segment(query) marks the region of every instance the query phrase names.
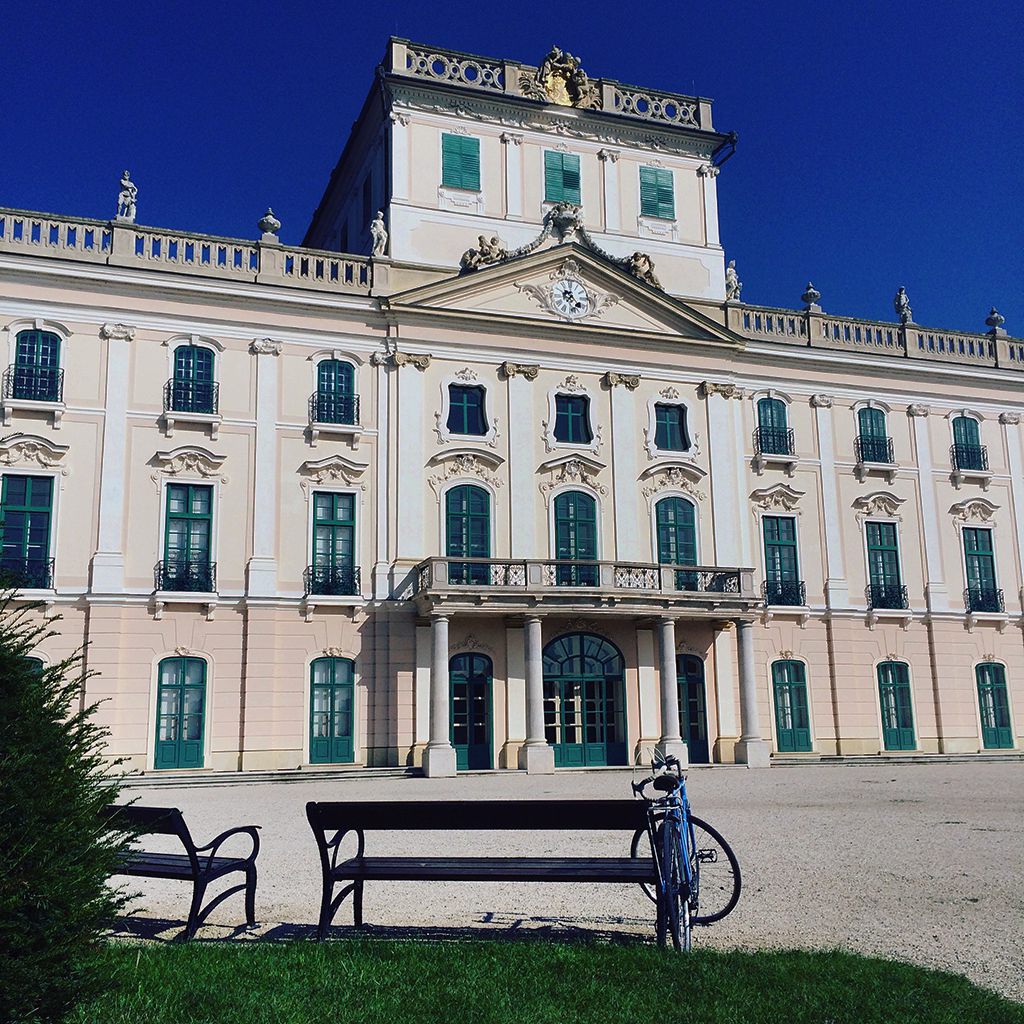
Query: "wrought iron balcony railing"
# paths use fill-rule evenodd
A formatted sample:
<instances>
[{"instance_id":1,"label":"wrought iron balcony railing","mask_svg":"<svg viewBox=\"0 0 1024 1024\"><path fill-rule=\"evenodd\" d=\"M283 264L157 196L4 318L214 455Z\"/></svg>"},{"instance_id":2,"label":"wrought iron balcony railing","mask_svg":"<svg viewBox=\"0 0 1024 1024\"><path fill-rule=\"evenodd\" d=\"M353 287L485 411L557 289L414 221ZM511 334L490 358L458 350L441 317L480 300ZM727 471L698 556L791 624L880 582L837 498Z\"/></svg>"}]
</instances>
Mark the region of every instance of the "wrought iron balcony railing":
<instances>
[{"instance_id":1,"label":"wrought iron balcony railing","mask_svg":"<svg viewBox=\"0 0 1024 1024\"><path fill-rule=\"evenodd\" d=\"M754 433L754 447L756 455L771 455L792 456L795 452L793 428L773 428L758 426Z\"/></svg>"},{"instance_id":2,"label":"wrought iron balcony railing","mask_svg":"<svg viewBox=\"0 0 1024 1024\"><path fill-rule=\"evenodd\" d=\"M858 436L855 441L855 451L857 463L872 463L890 465L894 463L894 453L892 437Z\"/></svg>"},{"instance_id":3,"label":"wrought iron balcony railing","mask_svg":"<svg viewBox=\"0 0 1024 1024\"><path fill-rule=\"evenodd\" d=\"M1005 611L1003 590L988 586L973 586L965 589L964 594L966 609L970 612L979 612L1002 613Z\"/></svg>"},{"instance_id":4,"label":"wrought iron balcony railing","mask_svg":"<svg viewBox=\"0 0 1024 1024\"><path fill-rule=\"evenodd\" d=\"M866 600L870 609L896 610L909 608L907 586L889 583L872 583L866 589Z\"/></svg>"},{"instance_id":5,"label":"wrought iron balcony railing","mask_svg":"<svg viewBox=\"0 0 1024 1024\"><path fill-rule=\"evenodd\" d=\"M358 595L361 591L360 568L356 566L332 565L309 565L304 572L304 595L328 595L341 596Z\"/></svg>"},{"instance_id":6,"label":"wrought iron balcony railing","mask_svg":"<svg viewBox=\"0 0 1024 1024\"><path fill-rule=\"evenodd\" d=\"M63 401L63 383L64 373L63 368L27 366L10 366L3 373L2 393L4 398L52 403L59 403Z\"/></svg>"},{"instance_id":7,"label":"wrought iron balcony railing","mask_svg":"<svg viewBox=\"0 0 1024 1024\"><path fill-rule=\"evenodd\" d=\"M16 557L3 554L0 558L0 589L53 589L54 564L54 558Z\"/></svg>"},{"instance_id":8,"label":"wrought iron balcony railing","mask_svg":"<svg viewBox=\"0 0 1024 1024\"><path fill-rule=\"evenodd\" d=\"M806 605L806 589L804 581L794 580L774 580L770 579L763 582L762 589L765 606L802 607Z\"/></svg>"},{"instance_id":9,"label":"wrought iron balcony railing","mask_svg":"<svg viewBox=\"0 0 1024 1024\"><path fill-rule=\"evenodd\" d=\"M987 472L989 467L987 447L983 445L963 444L958 443L951 446L950 453L952 468L957 471L966 471Z\"/></svg>"},{"instance_id":10,"label":"wrought iron balcony railing","mask_svg":"<svg viewBox=\"0 0 1024 1024\"><path fill-rule=\"evenodd\" d=\"M157 591L176 592L216 593L216 563L205 560L168 559L158 563L155 572L155 587Z\"/></svg>"},{"instance_id":11,"label":"wrought iron balcony railing","mask_svg":"<svg viewBox=\"0 0 1024 1024\"><path fill-rule=\"evenodd\" d=\"M359 397L355 395L335 394L328 392L314 392L309 399L309 423L359 425Z\"/></svg>"},{"instance_id":12,"label":"wrought iron balcony railing","mask_svg":"<svg viewBox=\"0 0 1024 1024\"><path fill-rule=\"evenodd\" d=\"M192 413L216 415L219 409L219 383L213 382L172 379L166 382L164 390L164 412Z\"/></svg>"}]
</instances>

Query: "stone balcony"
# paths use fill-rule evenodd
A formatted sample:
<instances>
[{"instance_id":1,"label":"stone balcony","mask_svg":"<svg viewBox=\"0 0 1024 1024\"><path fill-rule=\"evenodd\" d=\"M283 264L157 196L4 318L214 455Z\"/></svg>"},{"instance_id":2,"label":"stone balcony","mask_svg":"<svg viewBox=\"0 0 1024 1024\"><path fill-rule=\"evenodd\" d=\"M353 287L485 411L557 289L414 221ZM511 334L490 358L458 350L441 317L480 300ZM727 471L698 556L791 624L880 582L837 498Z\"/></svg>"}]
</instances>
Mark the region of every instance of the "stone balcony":
<instances>
[{"instance_id":1,"label":"stone balcony","mask_svg":"<svg viewBox=\"0 0 1024 1024\"><path fill-rule=\"evenodd\" d=\"M436 557L427 559L412 568L412 597L421 615L466 613L527 614L552 611L569 614L604 614L620 616L672 616L713 619L752 617L760 604L751 569L602 561L464 559Z\"/></svg>"}]
</instances>

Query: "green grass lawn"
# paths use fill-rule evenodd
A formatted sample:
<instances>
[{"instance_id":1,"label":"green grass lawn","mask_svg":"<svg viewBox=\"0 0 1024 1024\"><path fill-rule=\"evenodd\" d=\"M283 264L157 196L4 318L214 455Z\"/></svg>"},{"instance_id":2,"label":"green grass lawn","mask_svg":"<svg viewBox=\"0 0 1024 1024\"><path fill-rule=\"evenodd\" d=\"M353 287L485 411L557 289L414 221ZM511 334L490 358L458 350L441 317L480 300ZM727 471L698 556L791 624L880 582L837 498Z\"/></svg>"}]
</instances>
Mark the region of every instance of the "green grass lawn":
<instances>
[{"instance_id":1,"label":"green grass lawn","mask_svg":"<svg viewBox=\"0 0 1024 1024\"><path fill-rule=\"evenodd\" d=\"M264 1024L340 1024L347 1021L431 1024L578 1022L665 1024L904 1024L1024 1023L1024 1008L974 986L959 976L838 952L697 952L687 956L638 945L617 946L542 942L427 942L344 940L327 943L195 943L184 945L112 945L109 951L118 984L113 992L72 1019L79 1024Z\"/></svg>"}]
</instances>

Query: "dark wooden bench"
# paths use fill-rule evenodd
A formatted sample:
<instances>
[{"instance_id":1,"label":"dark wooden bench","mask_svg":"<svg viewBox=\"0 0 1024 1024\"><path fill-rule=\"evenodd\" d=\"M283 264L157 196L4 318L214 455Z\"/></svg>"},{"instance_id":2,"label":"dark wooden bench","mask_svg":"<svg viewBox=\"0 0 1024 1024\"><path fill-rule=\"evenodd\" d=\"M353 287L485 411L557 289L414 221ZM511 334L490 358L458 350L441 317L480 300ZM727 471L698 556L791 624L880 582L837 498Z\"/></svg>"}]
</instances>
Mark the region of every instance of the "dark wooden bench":
<instances>
[{"instance_id":1,"label":"dark wooden bench","mask_svg":"<svg viewBox=\"0 0 1024 1024\"><path fill-rule=\"evenodd\" d=\"M323 889L318 926L318 937L323 938L342 902L351 894L355 927L362 927L363 884L369 880L569 882L592 883L655 883L655 863L649 858L594 856L545 857L525 856L493 857L435 857L425 848L423 856L403 857L366 856L366 831L422 830L474 832L484 830L629 831L624 848L628 852L633 832L646 827L645 804L634 800L506 801L308 802L305 809L320 853ZM355 855L339 859L343 841L348 832L355 835ZM340 883L343 887L336 896L333 889Z\"/></svg>"},{"instance_id":2,"label":"dark wooden bench","mask_svg":"<svg viewBox=\"0 0 1024 1024\"><path fill-rule=\"evenodd\" d=\"M179 809L125 805L109 805L101 814L111 827L121 828L137 836L152 835L168 835L178 837L185 853L162 853L131 849L124 854L117 873L122 875L192 881L193 893L184 936L188 940L214 909L230 896L244 890L246 922L251 928L255 923L255 894L257 882L256 860L260 846L258 826L235 827L222 833L206 846L197 847ZM224 891L203 907L203 901L208 885L217 878L238 872L245 873L245 881ZM240 834L251 836L252 850L246 856L218 855L218 850L227 839Z\"/></svg>"}]
</instances>

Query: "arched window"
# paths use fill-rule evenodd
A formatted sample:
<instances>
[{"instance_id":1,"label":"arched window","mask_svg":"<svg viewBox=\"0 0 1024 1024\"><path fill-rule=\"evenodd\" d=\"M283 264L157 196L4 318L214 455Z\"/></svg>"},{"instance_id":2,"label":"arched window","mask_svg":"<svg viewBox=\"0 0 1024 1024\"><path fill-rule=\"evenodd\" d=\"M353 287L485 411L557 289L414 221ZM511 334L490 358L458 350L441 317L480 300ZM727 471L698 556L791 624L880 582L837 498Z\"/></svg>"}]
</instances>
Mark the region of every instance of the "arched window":
<instances>
[{"instance_id":1,"label":"arched window","mask_svg":"<svg viewBox=\"0 0 1024 1024\"><path fill-rule=\"evenodd\" d=\"M802 662L794 660L782 660L772 663L772 674L778 752L803 752L812 750L809 720L805 668Z\"/></svg>"},{"instance_id":2,"label":"arched window","mask_svg":"<svg viewBox=\"0 0 1024 1024\"><path fill-rule=\"evenodd\" d=\"M35 657L26 657L24 660L36 674L42 674L45 670L45 665L42 659Z\"/></svg>"},{"instance_id":3,"label":"arched window","mask_svg":"<svg viewBox=\"0 0 1024 1024\"><path fill-rule=\"evenodd\" d=\"M756 440L759 454L768 454L789 455L793 453L793 444L792 435L789 429L786 405L780 398L763 397L757 402L758 424Z\"/></svg>"},{"instance_id":4,"label":"arched window","mask_svg":"<svg viewBox=\"0 0 1024 1024\"><path fill-rule=\"evenodd\" d=\"M446 513L445 532L446 554L449 558L490 558L490 495L485 489L474 485L462 485L450 489L446 495ZM451 562L449 566L448 582L455 583L485 585L490 581L488 564L469 562Z\"/></svg>"},{"instance_id":5,"label":"arched window","mask_svg":"<svg viewBox=\"0 0 1024 1024\"><path fill-rule=\"evenodd\" d=\"M354 663L351 659L330 657L313 660L310 671L311 698L310 703L310 763L351 763L354 759Z\"/></svg>"},{"instance_id":6,"label":"arched window","mask_svg":"<svg viewBox=\"0 0 1024 1024\"><path fill-rule=\"evenodd\" d=\"M893 460L891 439L887 436L885 411L875 407L862 407L858 412L858 420L857 457L859 462L870 462L889 465Z\"/></svg>"},{"instance_id":7,"label":"arched window","mask_svg":"<svg viewBox=\"0 0 1024 1024\"><path fill-rule=\"evenodd\" d=\"M556 566L555 583L561 586L598 586L598 566L580 564L597 560L597 514L595 498L583 492L570 491L559 494L554 502L555 557L559 560L574 563Z\"/></svg>"},{"instance_id":8,"label":"arched window","mask_svg":"<svg viewBox=\"0 0 1024 1024\"><path fill-rule=\"evenodd\" d=\"M984 663L976 666L976 676L983 743L984 749L1008 749L1014 747L1014 740L1008 700L1004 665L995 663Z\"/></svg>"},{"instance_id":9,"label":"arched window","mask_svg":"<svg viewBox=\"0 0 1024 1024\"><path fill-rule=\"evenodd\" d=\"M311 412L311 421L319 423L354 424L358 423L358 398L355 394L354 382L355 378L354 367L350 362L335 359L324 359L317 364L317 390L313 398L313 408Z\"/></svg>"},{"instance_id":10,"label":"arched window","mask_svg":"<svg viewBox=\"0 0 1024 1024\"><path fill-rule=\"evenodd\" d=\"M9 396L16 399L46 402L62 402L62 371L60 367L60 337L55 333L39 330L26 330L18 333L16 338L15 361L13 369L7 372L12 375Z\"/></svg>"},{"instance_id":11,"label":"arched window","mask_svg":"<svg viewBox=\"0 0 1024 1024\"><path fill-rule=\"evenodd\" d=\"M206 663L202 659L187 657L175 657L161 660L158 669L157 713L154 767L158 769L194 768L203 766L206 692Z\"/></svg>"},{"instance_id":12,"label":"arched window","mask_svg":"<svg viewBox=\"0 0 1024 1024\"><path fill-rule=\"evenodd\" d=\"M696 518L694 505L688 500L681 497L667 497L659 500L655 507L658 560L661 564L693 566L697 564ZM698 590L697 573L676 571L676 588L682 590Z\"/></svg>"},{"instance_id":13,"label":"arched window","mask_svg":"<svg viewBox=\"0 0 1024 1024\"><path fill-rule=\"evenodd\" d=\"M188 344L178 346L174 353L173 379L168 385L170 410L206 414L217 413L217 387L214 377L214 353L209 348Z\"/></svg>"},{"instance_id":14,"label":"arched window","mask_svg":"<svg viewBox=\"0 0 1024 1024\"><path fill-rule=\"evenodd\" d=\"M981 443L978 421L969 416L961 415L954 418L952 422L954 442L952 452L952 461L954 469L972 471L984 471L988 469L987 451Z\"/></svg>"},{"instance_id":15,"label":"arched window","mask_svg":"<svg viewBox=\"0 0 1024 1024\"><path fill-rule=\"evenodd\" d=\"M877 670L884 750L913 750L916 746L908 666L902 662L889 661L879 664Z\"/></svg>"}]
</instances>

